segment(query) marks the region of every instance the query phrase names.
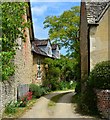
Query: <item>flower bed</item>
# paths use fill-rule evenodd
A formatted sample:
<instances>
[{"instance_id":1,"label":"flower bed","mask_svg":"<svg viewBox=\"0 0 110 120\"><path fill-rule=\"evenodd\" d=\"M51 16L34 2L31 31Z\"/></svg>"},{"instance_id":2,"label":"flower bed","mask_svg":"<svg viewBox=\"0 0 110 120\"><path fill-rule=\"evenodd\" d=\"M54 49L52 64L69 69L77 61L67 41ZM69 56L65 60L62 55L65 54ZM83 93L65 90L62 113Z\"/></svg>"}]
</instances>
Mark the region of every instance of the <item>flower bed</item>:
<instances>
[{"instance_id":1,"label":"flower bed","mask_svg":"<svg viewBox=\"0 0 110 120\"><path fill-rule=\"evenodd\" d=\"M32 92L28 92L25 96L21 98L19 102L20 102L20 106L19 104L20 107L25 107L26 106L28 101L32 99Z\"/></svg>"}]
</instances>

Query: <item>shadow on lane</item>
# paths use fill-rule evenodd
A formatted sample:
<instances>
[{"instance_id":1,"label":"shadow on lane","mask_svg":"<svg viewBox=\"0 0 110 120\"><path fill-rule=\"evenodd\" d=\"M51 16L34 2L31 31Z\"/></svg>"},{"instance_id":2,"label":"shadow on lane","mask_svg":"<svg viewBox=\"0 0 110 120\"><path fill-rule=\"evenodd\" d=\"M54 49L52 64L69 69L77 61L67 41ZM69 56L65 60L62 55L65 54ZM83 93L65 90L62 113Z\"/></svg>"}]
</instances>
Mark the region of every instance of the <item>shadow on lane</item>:
<instances>
[{"instance_id":1,"label":"shadow on lane","mask_svg":"<svg viewBox=\"0 0 110 120\"><path fill-rule=\"evenodd\" d=\"M59 101L60 98L65 95L71 93L73 93L74 96L74 90L73 92L71 91L66 91L64 92L54 92L49 94L47 95L42 96L42 97L46 97L45 98L50 100L56 103L71 103L71 101L64 101L66 100ZM48 97L51 95L50 94L54 97L50 97L52 98Z\"/></svg>"}]
</instances>

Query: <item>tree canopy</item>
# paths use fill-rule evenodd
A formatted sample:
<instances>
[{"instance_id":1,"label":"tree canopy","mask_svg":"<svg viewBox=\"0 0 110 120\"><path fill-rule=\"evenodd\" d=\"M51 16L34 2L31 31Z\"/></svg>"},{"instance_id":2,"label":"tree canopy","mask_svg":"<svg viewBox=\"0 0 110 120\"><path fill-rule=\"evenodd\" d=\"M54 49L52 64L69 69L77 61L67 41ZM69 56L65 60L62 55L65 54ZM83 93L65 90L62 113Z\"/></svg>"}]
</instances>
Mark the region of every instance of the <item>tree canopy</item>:
<instances>
[{"instance_id":1,"label":"tree canopy","mask_svg":"<svg viewBox=\"0 0 110 120\"><path fill-rule=\"evenodd\" d=\"M47 16L45 19L44 24L44 28L49 28L49 36L50 40L51 40L55 43L56 43L61 47L65 47L67 50L67 55L66 55L67 57L72 59L73 64L72 64L68 61L69 63L67 67L69 68L69 72L70 71L73 69L74 72L70 72L70 74L74 74L73 75L76 80L79 80L80 78L80 60L79 43L79 32L80 16L80 8L79 6L75 6L73 7L69 10L65 11L59 16ZM72 66L71 65L75 67L70 67L68 66ZM66 59L65 60L66 62Z\"/></svg>"},{"instance_id":2,"label":"tree canopy","mask_svg":"<svg viewBox=\"0 0 110 120\"><path fill-rule=\"evenodd\" d=\"M79 25L80 11L80 7L78 6L74 6L76 7L73 7L69 10L68 11L64 11L60 16L47 16L45 19L44 24L44 28L49 28L49 36L50 40L53 40L54 42L59 44L61 46L59 47L63 47L67 48L67 52L68 56L73 57L75 57L75 54L72 54L76 52L78 53L79 51L79 39L78 41L79 33Z\"/></svg>"}]
</instances>

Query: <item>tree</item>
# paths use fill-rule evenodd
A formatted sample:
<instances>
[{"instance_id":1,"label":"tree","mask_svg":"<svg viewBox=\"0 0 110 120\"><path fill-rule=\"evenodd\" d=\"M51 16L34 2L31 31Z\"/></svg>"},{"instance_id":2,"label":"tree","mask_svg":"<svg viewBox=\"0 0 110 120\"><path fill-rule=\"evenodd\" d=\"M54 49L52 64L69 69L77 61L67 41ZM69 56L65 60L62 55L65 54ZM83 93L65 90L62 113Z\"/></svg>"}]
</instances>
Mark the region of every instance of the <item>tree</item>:
<instances>
[{"instance_id":1,"label":"tree","mask_svg":"<svg viewBox=\"0 0 110 120\"><path fill-rule=\"evenodd\" d=\"M43 82L43 85L50 88L52 90L56 90L60 88L61 82L67 83L66 82L70 83L68 82L73 81L74 81L74 68L73 70L74 66L74 63L72 59L71 60L65 57L61 57L61 59L57 59L45 58L44 64L47 65L48 63L48 68L45 69L45 74Z\"/></svg>"},{"instance_id":2,"label":"tree","mask_svg":"<svg viewBox=\"0 0 110 120\"><path fill-rule=\"evenodd\" d=\"M54 41L54 42L59 44L61 46L59 47L63 47L67 48L67 55L71 57L76 57L74 53L79 53L79 38L78 40L79 34L79 21L80 13L79 9L80 10L79 6L74 6L76 7L73 7L69 10L68 11L64 11L60 16L47 16L45 19L44 24L44 28L49 28L49 35L50 39Z\"/></svg>"},{"instance_id":3,"label":"tree","mask_svg":"<svg viewBox=\"0 0 110 120\"><path fill-rule=\"evenodd\" d=\"M79 42L79 29L80 13L80 7L78 6L74 6L76 7L73 7L69 10L68 11L64 11L60 16L47 16L45 19L44 24L44 28L49 28L49 34L50 40L54 41L54 43L56 43L60 45L60 47L64 47L67 48L67 56L70 58L74 59L74 68L76 79L80 79L80 59Z\"/></svg>"},{"instance_id":4,"label":"tree","mask_svg":"<svg viewBox=\"0 0 110 120\"><path fill-rule=\"evenodd\" d=\"M0 26L2 29L2 35L0 39L0 42L2 42L2 52L0 54L1 59L2 63L2 66L0 63L0 68L2 68L2 81L7 80L9 80L10 76L12 76L14 73L15 69L14 62L13 63L14 56L16 53L16 49L18 45L17 44L17 38L21 37L24 42L25 38L24 33L23 31L25 30L25 28L29 26L29 22L26 22L24 18L23 17L26 13L26 8L28 7L27 3L23 2L4 2L0 4L0 8L2 12L2 17L0 18L2 22L2 26Z\"/></svg>"}]
</instances>

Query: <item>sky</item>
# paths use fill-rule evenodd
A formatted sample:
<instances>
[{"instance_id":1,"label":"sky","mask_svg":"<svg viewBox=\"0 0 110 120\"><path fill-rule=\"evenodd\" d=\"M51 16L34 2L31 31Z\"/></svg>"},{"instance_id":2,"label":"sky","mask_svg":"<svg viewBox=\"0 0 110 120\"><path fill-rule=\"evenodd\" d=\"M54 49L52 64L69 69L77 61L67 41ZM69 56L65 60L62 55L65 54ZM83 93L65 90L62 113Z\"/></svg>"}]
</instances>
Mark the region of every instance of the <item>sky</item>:
<instances>
[{"instance_id":1,"label":"sky","mask_svg":"<svg viewBox=\"0 0 110 120\"><path fill-rule=\"evenodd\" d=\"M72 0L69 2L65 1L67 0L62 0L62 2L60 2L57 0L47 0L52 2L43 2L46 0L37 0L37 2L34 1L36 0L31 0L31 5L32 17L33 21L34 33L35 37L39 39L45 39L49 38L48 34L48 30L50 29L44 29L44 27L43 23L45 19L46 16L58 16L64 12L65 11L71 9L71 7L76 6L80 6L80 2L78 1L79 2L74 1L76 2L71 2ZM62 48L60 52L65 55L66 53L66 49Z\"/></svg>"}]
</instances>

